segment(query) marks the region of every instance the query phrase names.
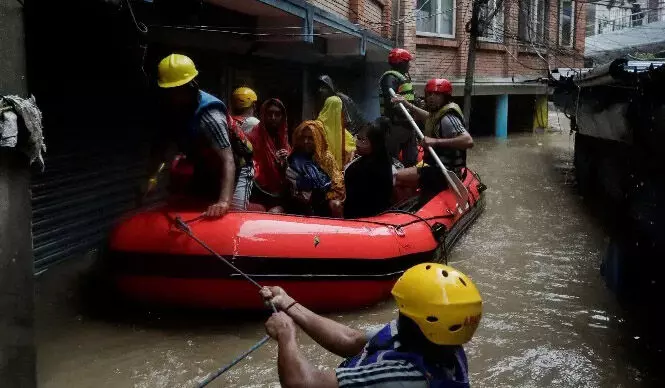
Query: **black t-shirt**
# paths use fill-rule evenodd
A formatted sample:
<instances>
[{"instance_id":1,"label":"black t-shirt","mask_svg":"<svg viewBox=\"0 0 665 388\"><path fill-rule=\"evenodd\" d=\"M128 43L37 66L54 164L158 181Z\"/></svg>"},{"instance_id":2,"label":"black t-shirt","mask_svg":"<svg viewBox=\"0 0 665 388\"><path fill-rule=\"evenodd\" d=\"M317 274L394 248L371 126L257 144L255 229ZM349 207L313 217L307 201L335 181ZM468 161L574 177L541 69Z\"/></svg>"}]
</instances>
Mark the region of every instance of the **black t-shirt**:
<instances>
[{"instance_id":1,"label":"black t-shirt","mask_svg":"<svg viewBox=\"0 0 665 388\"><path fill-rule=\"evenodd\" d=\"M357 159L348 166L345 172L345 176L346 198L344 206L345 218L356 218L372 216L384 211L390 207L393 187L393 168L391 158L376 158L364 156Z\"/></svg>"}]
</instances>

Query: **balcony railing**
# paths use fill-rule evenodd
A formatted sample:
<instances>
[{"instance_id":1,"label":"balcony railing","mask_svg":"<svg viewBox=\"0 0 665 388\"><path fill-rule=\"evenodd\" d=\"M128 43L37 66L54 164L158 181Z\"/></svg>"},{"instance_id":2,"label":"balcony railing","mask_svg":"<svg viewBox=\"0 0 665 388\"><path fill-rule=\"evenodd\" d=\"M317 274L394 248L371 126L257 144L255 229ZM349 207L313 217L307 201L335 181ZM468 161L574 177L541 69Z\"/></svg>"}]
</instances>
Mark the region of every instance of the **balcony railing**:
<instances>
[{"instance_id":1,"label":"balcony railing","mask_svg":"<svg viewBox=\"0 0 665 388\"><path fill-rule=\"evenodd\" d=\"M622 30L628 28L643 26L655 22L665 20L665 6L659 6L661 7L646 10L634 13L614 19L598 18L592 23L587 24L586 29L586 36L598 35L610 32Z\"/></svg>"}]
</instances>

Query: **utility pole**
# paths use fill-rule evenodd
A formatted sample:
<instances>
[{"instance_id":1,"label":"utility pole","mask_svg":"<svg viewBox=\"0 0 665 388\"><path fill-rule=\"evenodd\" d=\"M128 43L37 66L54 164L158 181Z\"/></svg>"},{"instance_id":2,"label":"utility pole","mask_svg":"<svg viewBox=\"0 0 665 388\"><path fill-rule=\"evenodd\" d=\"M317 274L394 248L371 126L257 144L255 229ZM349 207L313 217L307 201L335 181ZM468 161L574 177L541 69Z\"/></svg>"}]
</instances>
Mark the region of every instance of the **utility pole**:
<instances>
[{"instance_id":1,"label":"utility pole","mask_svg":"<svg viewBox=\"0 0 665 388\"><path fill-rule=\"evenodd\" d=\"M471 20L466 25L466 31L470 34L466 74L465 78L464 95L463 112L467 128L468 129L470 121L471 105L471 98L473 87L475 67L477 39L481 31L485 29L485 24L491 20L502 7L503 0L497 0L495 9L487 16L486 20L480 20L480 9L487 4L489 0L473 0L472 5L472 13Z\"/></svg>"}]
</instances>

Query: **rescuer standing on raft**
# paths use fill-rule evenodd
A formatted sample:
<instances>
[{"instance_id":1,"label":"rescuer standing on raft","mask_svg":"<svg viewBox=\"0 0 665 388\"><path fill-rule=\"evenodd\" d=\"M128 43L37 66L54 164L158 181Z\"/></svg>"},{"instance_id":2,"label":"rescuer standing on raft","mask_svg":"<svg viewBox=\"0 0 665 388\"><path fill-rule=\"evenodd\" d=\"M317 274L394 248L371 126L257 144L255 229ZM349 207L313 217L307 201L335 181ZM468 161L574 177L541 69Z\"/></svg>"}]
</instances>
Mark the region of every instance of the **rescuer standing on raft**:
<instances>
[{"instance_id":1,"label":"rescuer standing on raft","mask_svg":"<svg viewBox=\"0 0 665 388\"><path fill-rule=\"evenodd\" d=\"M380 110L381 115L387 117L391 122L391 129L388 138L388 150L393 158L399 158L400 150L402 153L402 162L406 168L416 165L418 156L418 151L416 138L413 130L407 120L397 107L393 105L389 91L392 88L397 94L402 96L406 101L411 102L415 101L414 89L409 74L410 63L414 57L406 50L397 48L390 51L388 58L391 69L383 74L380 80L380 90L379 94Z\"/></svg>"},{"instance_id":2,"label":"rescuer standing on raft","mask_svg":"<svg viewBox=\"0 0 665 388\"><path fill-rule=\"evenodd\" d=\"M191 195L211 203L204 215L211 217L222 217L229 209L246 210L253 183L252 145L232 119L225 104L217 98L201 90L195 80L198 74L195 64L189 57L179 54L171 54L163 59L158 66L158 83L165 106L163 115L164 125L172 128L169 138L176 141L180 149L194 166L194 170L188 189Z\"/></svg>"}]
</instances>

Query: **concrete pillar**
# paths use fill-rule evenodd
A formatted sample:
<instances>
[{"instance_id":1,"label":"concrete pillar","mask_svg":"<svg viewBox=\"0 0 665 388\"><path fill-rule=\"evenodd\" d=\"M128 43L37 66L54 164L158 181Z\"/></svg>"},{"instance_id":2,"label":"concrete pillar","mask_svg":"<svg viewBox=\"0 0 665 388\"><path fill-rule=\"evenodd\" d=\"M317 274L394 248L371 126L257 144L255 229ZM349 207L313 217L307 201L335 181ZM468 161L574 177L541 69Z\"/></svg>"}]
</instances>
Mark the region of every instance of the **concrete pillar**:
<instances>
[{"instance_id":1,"label":"concrete pillar","mask_svg":"<svg viewBox=\"0 0 665 388\"><path fill-rule=\"evenodd\" d=\"M508 95L506 94L496 96L496 104L495 127L495 136L499 138L507 138L508 132Z\"/></svg>"},{"instance_id":2,"label":"concrete pillar","mask_svg":"<svg viewBox=\"0 0 665 388\"><path fill-rule=\"evenodd\" d=\"M0 387L14 387L29 388L36 387L36 377L34 335L34 286L31 223L31 198L28 159L16 149L0 148ZM25 96L27 92L26 78L24 26L22 5L16 0L0 0L0 95L16 94Z\"/></svg>"}]
</instances>

